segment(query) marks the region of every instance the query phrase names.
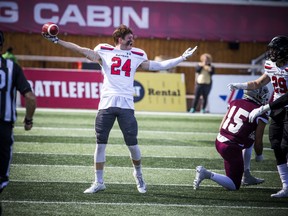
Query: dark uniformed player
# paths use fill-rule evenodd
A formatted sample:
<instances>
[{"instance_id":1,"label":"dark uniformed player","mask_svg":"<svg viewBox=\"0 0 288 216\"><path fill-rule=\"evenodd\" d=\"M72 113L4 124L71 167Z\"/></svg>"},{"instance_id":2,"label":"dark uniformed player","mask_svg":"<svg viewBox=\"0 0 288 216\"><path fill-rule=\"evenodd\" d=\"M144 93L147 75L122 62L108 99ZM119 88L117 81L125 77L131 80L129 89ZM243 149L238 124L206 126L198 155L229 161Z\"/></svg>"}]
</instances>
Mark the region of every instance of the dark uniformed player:
<instances>
[{"instance_id":1,"label":"dark uniformed player","mask_svg":"<svg viewBox=\"0 0 288 216\"><path fill-rule=\"evenodd\" d=\"M34 94L31 89L30 85L25 77L21 68L19 65L10 60L4 59L0 54L0 194L7 185L8 185L9 181L9 175L10 167L12 156L12 146L14 141L13 130L14 123L16 120L16 102L17 90L24 96L25 100L26 112L24 122L23 120L25 130L31 130L33 123L33 117L36 107L36 98ZM4 41L4 36L2 31L0 31L0 51L2 52L3 45Z\"/></svg>"},{"instance_id":2,"label":"dark uniformed player","mask_svg":"<svg viewBox=\"0 0 288 216\"><path fill-rule=\"evenodd\" d=\"M221 122L220 129L215 142L215 145L218 152L224 160L225 175L209 171L202 166L196 166L196 176L193 183L194 189L198 189L200 187L200 183L205 179L210 179L229 190L239 190L241 183L242 174L245 178L243 155L242 156L243 149L248 149L254 144L255 152L257 156L261 156L263 151L263 136L265 127L268 122L268 114L263 114L250 123L249 121L249 113L253 110L268 102L269 94L269 89L265 86L256 90L244 90L244 99L235 100L229 103L229 108Z\"/></svg>"}]
</instances>

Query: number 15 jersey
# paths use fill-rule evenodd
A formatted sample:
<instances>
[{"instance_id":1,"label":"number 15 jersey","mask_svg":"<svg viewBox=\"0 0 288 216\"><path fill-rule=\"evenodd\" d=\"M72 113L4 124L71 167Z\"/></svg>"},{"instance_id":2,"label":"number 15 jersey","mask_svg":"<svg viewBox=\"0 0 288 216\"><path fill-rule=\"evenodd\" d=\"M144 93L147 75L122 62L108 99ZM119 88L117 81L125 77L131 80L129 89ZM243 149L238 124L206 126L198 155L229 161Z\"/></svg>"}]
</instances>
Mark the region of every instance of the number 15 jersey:
<instances>
[{"instance_id":1,"label":"number 15 jersey","mask_svg":"<svg viewBox=\"0 0 288 216\"><path fill-rule=\"evenodd\" d=\"M251 124L248 120L249 113L254 109L261 106L252 101L248 99L238 99L233 101L229 105L229 109L227 112L226 118L224 121L217 138L221 142L226 142L232 144L236 144L243 148L249 148L255 141L255 132L257 127L258 121L262 121L267 124L268 122L268 118L267 113L265 113L255 119Z\"/></svg>"},{"instance_id":2,"label":"number 15 jersey","mask_svg":"<svg viewBox=\"0 0 288 216\"><path fill-rule=\"evenodd\" d=\"M142 62L147 60L147 54L142 50L134 47L130 50L121 50L114 47L108 44L98 44L94 50L100 55L102 62L100 63L102 68L102 72L104 77L103 85L101 91L101 98L99 106L99 109L105 109L109 107L114 107L127 108L134 109L134 105L133 98L135 92L134 87L134 77L137 69Z\"/></svg>"}]
</instances>

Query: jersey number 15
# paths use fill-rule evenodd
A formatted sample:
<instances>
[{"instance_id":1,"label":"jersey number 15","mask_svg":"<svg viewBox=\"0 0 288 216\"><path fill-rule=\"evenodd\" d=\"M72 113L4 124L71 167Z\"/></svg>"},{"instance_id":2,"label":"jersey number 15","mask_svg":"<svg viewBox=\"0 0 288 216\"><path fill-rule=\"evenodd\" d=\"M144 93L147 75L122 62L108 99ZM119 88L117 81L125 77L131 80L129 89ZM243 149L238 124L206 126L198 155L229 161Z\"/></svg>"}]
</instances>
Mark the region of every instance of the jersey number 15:
<instances>
[{"instance_id":1,"label":"jersey number 15","mask_svg":"<svg viewBox=\"0 0 288 216\"><path fill-rule=\"evenodd\" d=\"M236 134L240 129L243 124L243 119L240 117L243 116L246 120L249 115L249 112L241 108L238 109L238 111L236 106L232 106L227 116L227 118L223 124L222 127L224 129L228 129L231 133Z\"/></svg>"}]
</instances>

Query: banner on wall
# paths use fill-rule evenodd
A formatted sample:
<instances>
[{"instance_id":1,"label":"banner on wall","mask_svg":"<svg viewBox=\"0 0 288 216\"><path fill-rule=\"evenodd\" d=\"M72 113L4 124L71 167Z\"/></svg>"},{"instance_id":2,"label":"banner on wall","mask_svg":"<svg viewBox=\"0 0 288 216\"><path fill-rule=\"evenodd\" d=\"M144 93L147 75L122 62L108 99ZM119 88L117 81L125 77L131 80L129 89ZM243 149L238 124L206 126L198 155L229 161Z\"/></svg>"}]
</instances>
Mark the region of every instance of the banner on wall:
<instances>
[{"instance_id":1,"label":"banner on wall","mask_svg":"<svg viewBox=\"0 0 288 216\"><path fill-rule=\"evenodd\" d=\"M53 69L40 69L24 68L24 72L37 98L37 107L48 108L62 108L85 109L98 109L100 99L101 89L103 78L101 71L94 72L96 71ZM186 111L185 85L184 74L166 74L137 72L135 78L134 86L135 92L134 98L135 104L135 109L139 111L170 111L179 112ZM22 97L21 104L23 106L24 102Z\"/></svg>"},{"instance_id":2,"label":"banner on wall","mask_svg":"<svg viewBox=\"0 0 288 216\"><path fill-rule=\"evenodd\" d=\"M74 108L93 109L97 109L100 99L100 92L101 86L103 82L103 77L100 71L99 72L83 71L76 70L44 69L36 69L24 68L24 72L37 98L37 107L54 108Z\"/></svg>"},{"instance_id":3,"label":"banner on wall","mask_svg":"<svg viewBox=\"0 0 288 216\"><path fill-rule=\"evenodd\" d=\"M186 112L186 95L185 78L184 74L174 74L152 73L136 73L134 85L135 89L135 94L134 98L135 104L135 110L156 111L181 112Z\"/></svg>"},{"instance_id":4,"label":"banner on wall","mask_svg":"<svg viewBox=\"0 0 288 216\"><path fill-rule=\"evenodd\" d=\"M244 93L241 89L230 92L230 91L227 86L230 83L235 82L240 83L250 81L259 78L259 76L249 75L213 75L213 83L211 91L208 98L207 110L211 113L215 113L222 114L226 113L228 104L233 100L242 98ZM273 88L270 82L267 86L270 92L270 97L272 97L273 89Z\"/></svg>"},{"instance_id":5,"label":"banner on wall","mask_svg":"<svg viewBox=\"0 0 288 216\"><path fill-rule=\"evenodd\" d=\"M47 1L41 0L9 0L5 1L0 1L0 25L2 31L13 32L35 33L40 34L42 25L48 22L53 22L58 24L60 28L60 34L89 35L96 36L102 35L110 37L116 26L117 28L121 23L133 28L135 36L147 38L161 38L228 41L254 41L266 42L271 40L276 35L288 35L287 25L288 21L287 10L288 4L280 4L259 5L249 4L245 5L240 3L229 4L229 2L224 4L204 2L199 3L191 2L175 2L143 1L127 0L125 1L113 0L108 1L104 0L71 0L67 1L51 0Z\"/></svg>"}]
</instances>

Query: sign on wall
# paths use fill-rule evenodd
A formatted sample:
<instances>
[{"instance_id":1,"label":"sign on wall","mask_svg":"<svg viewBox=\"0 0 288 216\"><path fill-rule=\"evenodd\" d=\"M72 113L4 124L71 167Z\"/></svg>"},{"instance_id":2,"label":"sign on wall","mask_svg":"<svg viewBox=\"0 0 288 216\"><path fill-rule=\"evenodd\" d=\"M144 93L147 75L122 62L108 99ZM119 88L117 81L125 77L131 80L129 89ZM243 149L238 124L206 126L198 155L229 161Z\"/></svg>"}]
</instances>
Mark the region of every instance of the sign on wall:
<instances>
[{"instance_id":1,"label":"sign on wall","mask_svg":"<svg viewBox=\"0 0 288 216\"><path fill-rule=\"evenodd\" d=\"M48 108L65 108L88 109L98 109L98 105L100 100L101 88L103 81L103 77L100 71L94 72L96 71L53 69L39 69L25 68L24 72L37 98L37 107ZM135 109L139 111L172 111L179 112L186 111L185 85L184 74L166 74L137 72L135 76L134 88L135 90L134 98L135 104ZM22 99L22 106L24 102Z\"/></svg>"},{"instance_id":2,"label":"sign on wall","mask_svg":"<svg viewBox=\"0 0 288 216\"><path fill-rule=\"evenodd\" d=\"M136 73L134 86L135 88L135 94L134 98L136 110L155 111L181 112L186 112L186 96L185 79L184 74L174 74L152 73Z\"/></svg>"},{"instance_id":3,"label":"sign on wall","mask_svg":"<svg viewBox=\"0 0 288 216\"><path fill-rule=\"evenodd\" d=\"M211 113L217 113L222 114L226 113L227 109L227 105L233 100L242 98L244 93L243 90L235 90L231 92L230 91L227 86L230 83L240 83L254 80L258 78L259 78L259 76L249 75L213 75L213 83L211 91L208 98L207 110ZM270 82L267 86L268 87L270 92L270 96L272 96L273 88Z\"/></svg>"},{"instance_id":4,"label":"sign on wall","mask_svg":"<svg viewBox=\"0 0 288 216\"><path fill-rule=\"evenodd\" d=\"M135 36L147 38L162 38L204 40L229 41L248 41L265 42L269 41L276 35L282 34L287 36L288 32L287 27L288 19L287 12L288 4L276 5L260 5L235 3L231 5L228 0L226 4L213 3L177 2L142 1L96 0L71 0L67 1L51 0L47 1L41 0L9 0L0 2L0 25L2 31L15 32L35 33L40 34L42 25L48 22L53 22L58 24L60 28L60 34L89 35L96 36L102 35L110 37L116 26L117 28L121 23L133 28Z\"/></svg>"},{"instance_id":5,"label":"sign on wall","mask_svg":"<svg viewBox=\"0 0 288 216\"><path fill-rule=\"evenodd\" d=\"M74 108L97 109L99 104L100 96L100 91L103 79L101 72L82 71L76 70L45 69L35 69L25 68L24 72L37 98L37 107L54 108Z\"/></svg>"}]
</instances>

